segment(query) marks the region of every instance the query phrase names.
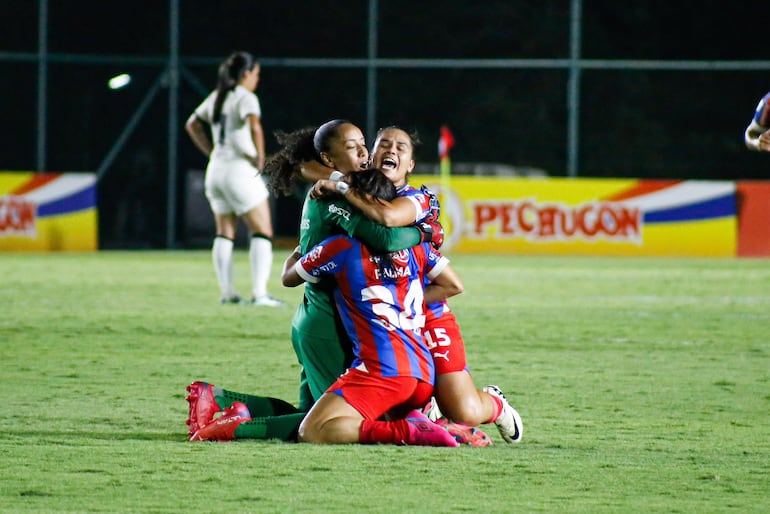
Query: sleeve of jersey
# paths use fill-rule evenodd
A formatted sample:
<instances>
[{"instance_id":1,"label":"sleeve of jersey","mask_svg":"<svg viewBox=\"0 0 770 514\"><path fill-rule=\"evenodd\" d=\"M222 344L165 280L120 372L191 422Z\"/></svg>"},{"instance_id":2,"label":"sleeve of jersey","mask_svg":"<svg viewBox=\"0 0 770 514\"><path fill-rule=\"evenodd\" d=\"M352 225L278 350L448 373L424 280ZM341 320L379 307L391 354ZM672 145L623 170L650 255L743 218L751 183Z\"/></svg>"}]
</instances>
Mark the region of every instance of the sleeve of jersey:
<instances>
[{"instance_id":1,"label":"sleeve of jersey","mask_svg":"<svg viewBox=\"0 0 770 514\"><path fill-rule=\"evenodd\" d=\"M346 252L352 247L352 243L346 236L333 236L316 245L295 264L295 269L300 277L310 283L318 283L323 275L333 275L341 271Z\"/></svg>"},{"instance_id":2,"label":"sleeve of jersey","mask_svg":"<svg viewBox=\"0 0 770 514\"><path fill-rule=\"evenodd\" d=\"M755 110L753 121L756 122L759 127L767 129L770 124L770 92L768 92L759 102Z\"/></svg>"},{"instance_id":3,"label":"sleeve of jersey","mask_svg":"<svg viewBox=\"0 0 770 514\"><path fill-rule=\"evenodd\" d=\"M330 203L328 214L328 220L338 225L350 236L362 241L368 246L376 251L387 252L402 250L420 244L421 235L418 229L407 227L388 228L378 224L368 218L344 201L335 201Z\"/></svg>"},{"instance_id":4,"label":"sleeve of jersey","mask_svg":"<svg viewBox=\"0 0 770 514\"><path fill-rule=\"evenodd\" d=\"M261 111L259 102L255 94L245 94L241 99L238 106L240 119L244 120L248 115L254 114L259 117L261 117Z\"/></svg>"},{"instance_id":5,"label":"sleeve of jersey","mask_svg":"<svg viewBox=\"0 0 770 514\"><path fill-rule=\"evenodd\" d=\"M197 118L207 123L211 124L211 113L213 109L213 105L216 93L216 90L207 96L197 107L194 112Z\"/></svg>"},{"instance_id":6,"label":"sleeve of jersey","mask_svg":"<svg viewBox=\"0 0 770 514\"><path fill-rule=\"evenodd\" d=\"M439 275L450 262L448 258L442 255L437 251L429 243L423 243L421 247L425 253L426 259L426 276L429 281L431 281Z\"/></svg>"},{"instance_id":7,"label":"sleeve of jersey","mask_svg":"<svg viewBox=\"0 0 770 514\"><path fill-rule=\"evenodd\" d=\"M418 189L412 189L404 196L411 201L415 208L415 223L420 222L427 218L431 211L430 204L430 199Z\"/></svg>"}]
</instances>

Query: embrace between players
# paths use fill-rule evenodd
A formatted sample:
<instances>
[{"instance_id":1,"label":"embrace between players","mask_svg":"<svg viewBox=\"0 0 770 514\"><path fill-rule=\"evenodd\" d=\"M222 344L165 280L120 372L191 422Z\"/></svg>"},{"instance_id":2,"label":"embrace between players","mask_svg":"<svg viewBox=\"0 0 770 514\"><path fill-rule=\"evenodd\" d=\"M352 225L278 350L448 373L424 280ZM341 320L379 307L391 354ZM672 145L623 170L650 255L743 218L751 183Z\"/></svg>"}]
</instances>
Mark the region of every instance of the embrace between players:
<instances>
[{"instance_id":1,"label":"embrace between players","mask_svg":"<svg viewBox=\"0 0 770 514\"><path fill-rule=\"evenodd\" d=\"M464 344L459 327L445 299L462 291L462 281L435 248L442 240L437 199L427 188L415 189L406 180L414 165L414 139L396 126L379 131L370 161L361 129L344 120L333 120L318 128L278 135L283 150L269 159L264 170L271 191L287 195L297 181L314 182L303 207L300 225L300 245L285 262L282 275L284 285L295 286L307 281L304 297L292 321L292 343L302 368L300 402L296 409L281 400L232 392L198 381L189 386L191 440L227 440L243 438L275 438L320 443L379 443L451 446L461 443L485 445L491 441L475 426L495 421L505 441L519 442L523 431L520 417L496 386L477 390L466 366Z\"/></svg>"},{"instance_id":2,"label":"embrace between players","mask_svg":"<svg viewBox=\"0 0 770 514\"><path fill-rule=\"evenodd\" d=\"M370 157L361 129L346 120L332 120L317 128L277 134L282 149L266 161L263 173L273 194L291 194L297 183L312 183L302 209L299 244L283 265L282 282L290 288L305 283L304 297L292 320L292 344L301 367L299 403L296 407L281 399L234 392L198 380L188 386L189 440L277 439L325 444L368 443L450 446L461 444L485 446L492 442L476 425L495 422L505 442L520 442L524 429L519 415L496 386L477 389L467 368L463 338L446 299L463 291L462 281L438 250L443 240L437 197L425 187L415 189L406 181L414 166L415 137L394 126L379 131Z\"/></svg>"}]
</instances>

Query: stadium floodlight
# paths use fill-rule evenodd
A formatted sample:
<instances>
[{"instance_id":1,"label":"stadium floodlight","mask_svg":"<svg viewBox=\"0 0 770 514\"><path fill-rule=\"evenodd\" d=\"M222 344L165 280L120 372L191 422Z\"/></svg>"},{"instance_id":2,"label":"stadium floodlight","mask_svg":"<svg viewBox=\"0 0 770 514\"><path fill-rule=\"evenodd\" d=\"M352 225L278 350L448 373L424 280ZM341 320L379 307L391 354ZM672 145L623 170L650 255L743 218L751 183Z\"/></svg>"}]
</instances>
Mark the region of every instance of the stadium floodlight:
<instances>
[{"instance_id":1,"label":"stadium floodlight","mask_svg":"<svg viewBox=\"0 0 770 514\"><path fill-rule=\"evenodd\" d=\"M113 90L117 90L126 87L130 83L132 78L130 74L123 73L115 76L109 79L108 83L108 87Z\"/></svg>"}]
</instances>

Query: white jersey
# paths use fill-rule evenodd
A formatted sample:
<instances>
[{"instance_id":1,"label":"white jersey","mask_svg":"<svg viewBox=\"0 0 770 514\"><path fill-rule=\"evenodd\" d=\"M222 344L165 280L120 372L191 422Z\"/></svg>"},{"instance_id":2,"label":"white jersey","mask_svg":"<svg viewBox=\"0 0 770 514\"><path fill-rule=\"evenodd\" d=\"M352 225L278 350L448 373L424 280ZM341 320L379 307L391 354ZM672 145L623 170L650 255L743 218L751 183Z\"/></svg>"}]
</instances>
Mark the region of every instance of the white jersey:
<instances>
[{"instance_id":1,"label":"white jersey","mask_svg":"<svg viewBox=\"0 0 770 514\"><path fill-rule=\"evenodd\" d=\"M217 124L212 122L214 105L217 94L215 89L194 111L197 117L211 126L213 147L209 160L230 160L247 157L253 157L257 155L257 150L252 137L250 127L247 121L247 117L253 114L261 118L261 109L257 95L238 84L226 97L221 112L220 120Z\"/></svg>"}]
</instances>

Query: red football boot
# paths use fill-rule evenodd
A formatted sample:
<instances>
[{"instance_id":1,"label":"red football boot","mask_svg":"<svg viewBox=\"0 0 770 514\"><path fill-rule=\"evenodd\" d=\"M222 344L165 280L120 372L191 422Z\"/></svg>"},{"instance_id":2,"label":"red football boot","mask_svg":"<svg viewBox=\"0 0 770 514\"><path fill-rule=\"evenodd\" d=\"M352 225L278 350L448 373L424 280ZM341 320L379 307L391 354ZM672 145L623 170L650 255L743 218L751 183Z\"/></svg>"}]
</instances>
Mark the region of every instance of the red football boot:
<instances>
[{"instance_id":1,"label":"red football boot","mask_svg":"<svg viewBox=\"0 0 770 514\"><path fill-rule=\"evenodd\" d=\"M190 437L190 441L230 441L235 439L234 432L239 425L252 419L249 411L246 405L240 402L234 402L231 407L224 409L223 415L198 430Z\"/></svg>"},{"instance_id":2,"label":"red football boot","mask_svg":"<svg viewBox=\"0 0 770 514\"><path fill-rule=\"evenodd\" d=\"M186 389L189 393L185 398L189 405L189 416L185 423L189 426L189 437L212 421L216 413L221 411L221 409L215 400L212 389L212 385L204 382L196 381L189 385Z\"/></svg>"}]
</instances>

